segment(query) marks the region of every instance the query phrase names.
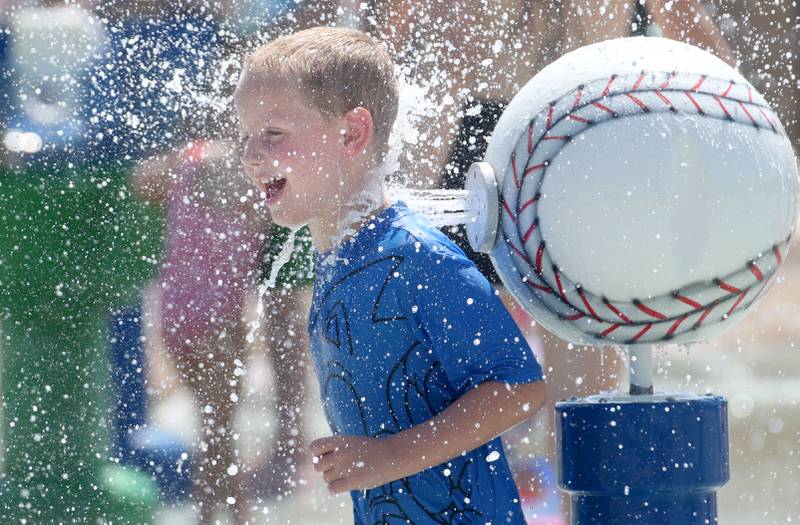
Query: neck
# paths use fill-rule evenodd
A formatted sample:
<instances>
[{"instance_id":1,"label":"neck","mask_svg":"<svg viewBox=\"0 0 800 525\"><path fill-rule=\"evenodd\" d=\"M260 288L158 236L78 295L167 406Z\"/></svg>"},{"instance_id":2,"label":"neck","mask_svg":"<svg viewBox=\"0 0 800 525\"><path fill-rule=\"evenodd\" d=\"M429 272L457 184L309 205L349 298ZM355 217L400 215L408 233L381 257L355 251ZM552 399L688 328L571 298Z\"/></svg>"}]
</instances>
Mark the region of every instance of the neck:
<instances>
[{"instance_id":1,"label":"neck","mask_svg":"<svg viewBox=\"0 0 800 525\"><path fill-rule=\"evenodd\" d=\"M344 205L337 208L332 217L320 218L309 222L309 229L315 246L318 252L326 252L351 237L373 216L390 205L383 187L381 186L378 192L363 192Z\"/></svg>"}]
</instances>

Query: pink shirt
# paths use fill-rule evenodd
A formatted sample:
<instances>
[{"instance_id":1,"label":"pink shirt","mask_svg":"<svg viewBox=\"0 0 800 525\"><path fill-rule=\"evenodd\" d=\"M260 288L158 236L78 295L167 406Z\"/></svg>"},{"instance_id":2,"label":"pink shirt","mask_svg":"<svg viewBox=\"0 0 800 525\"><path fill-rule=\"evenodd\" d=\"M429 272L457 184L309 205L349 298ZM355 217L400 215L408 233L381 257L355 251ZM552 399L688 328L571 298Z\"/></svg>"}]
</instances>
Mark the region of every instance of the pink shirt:
<instances>
[{"instance_id":1,"label":"pink shirt","mask_svg":"<svg viewBox=\"0 0 800 525\"><path fill-rule=\"evenodd\" d=\"M252 288L259 266L258 262L262 241L257 225L248 223L233 210L222 207L212 207L198 200L190 190L196 164L197 154L182 165L167 203L167 225L165 261L160 278L162 290L161 313L163 339L171 353L189 352L199 340L215 340L221 331L232 328L240 322L247 292ZM192 150L201 154L198 147Z\"/></svg>"}]
</instances>

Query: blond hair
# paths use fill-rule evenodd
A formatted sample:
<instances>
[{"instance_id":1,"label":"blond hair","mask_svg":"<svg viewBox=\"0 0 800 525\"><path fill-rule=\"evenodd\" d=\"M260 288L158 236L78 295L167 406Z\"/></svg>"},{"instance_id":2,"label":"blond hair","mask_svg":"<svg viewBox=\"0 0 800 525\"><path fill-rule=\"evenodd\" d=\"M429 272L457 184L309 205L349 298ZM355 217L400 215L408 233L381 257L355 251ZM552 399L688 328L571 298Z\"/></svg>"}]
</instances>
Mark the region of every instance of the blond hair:
<instances>
[{"instance_id":1,"label":"blond hair","mask_svg":"<svg viewBox=\"0 0 800 525\"><path fill-rule=\"evenodd\" d=\"M249 72L259 76L276 76L281 79L298 81L304 96L318 108L322 114L330 118L340 117L354 108L363 107L370 112L373 122L377 160L381 162L388 149L389 136L398 112L398 84L394 71L394 65L386 49L364 32L347 28L315 27L276 39L258 48L246 57L245 66Z\"/></svg>"}]
</instances>

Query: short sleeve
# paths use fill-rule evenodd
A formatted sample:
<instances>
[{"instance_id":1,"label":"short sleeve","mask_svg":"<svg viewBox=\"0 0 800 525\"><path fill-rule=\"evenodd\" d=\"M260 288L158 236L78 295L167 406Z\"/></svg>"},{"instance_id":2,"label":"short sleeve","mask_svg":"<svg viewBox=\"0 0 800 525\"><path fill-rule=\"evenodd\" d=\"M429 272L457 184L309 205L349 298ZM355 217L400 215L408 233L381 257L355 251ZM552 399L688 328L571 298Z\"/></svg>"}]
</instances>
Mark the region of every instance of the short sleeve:
<instances>
[{"instance_id":1,"label":"short sleeve","mask_svg":"<svg viewBox=\"0 0 800 525\"><path fill-rule=\"evenodd\" d=\"M412 299L412 310L413 321L431 345L432 351L440 362L450 383L457 389L462 391L488 381L493 381L518 384L542 380L541 368L527 342L489 282L469 260L445 253L417 253L415 258L413 275L406 277Z\"/></svg>"},{"instance_id":2,"label":"short sleeve","mask_svg":"<svg viewBox=\"0 0 800 525\"><path fill-rule=\"evenodd\" d=\"M357 497L355 493L359 491L355 491L350 493L353 501L353 513L354 525L365 525L358 512L356 508L358 504Z\"/></svg>"}]
</instances>

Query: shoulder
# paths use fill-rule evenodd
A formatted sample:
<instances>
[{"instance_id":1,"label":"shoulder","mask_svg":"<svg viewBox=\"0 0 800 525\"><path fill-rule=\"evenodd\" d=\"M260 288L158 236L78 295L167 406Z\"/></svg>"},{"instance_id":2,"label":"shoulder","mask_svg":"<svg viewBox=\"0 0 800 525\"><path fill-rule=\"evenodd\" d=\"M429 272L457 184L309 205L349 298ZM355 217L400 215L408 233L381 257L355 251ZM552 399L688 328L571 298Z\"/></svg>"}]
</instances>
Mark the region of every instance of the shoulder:
<instances>
[{"instance_id":1,"label":"shoulder","mask_svg":"<svg viewBox=\"0 0 800 525\"><path fill-rule=\"evenodd\" d=\"M384 256L393 258L396 263L393 272L393 282L413 297L418 299L423 296L442 301L448 296L452 295L460 297L467 292L473 297L489 297L494 293L491 285L459 247L439 230L434 227L424 218L413 212L396 217L391 227L382 238L379 248Z\"/></svg>"},{"instance_id":2,"label":"shoulder","mask_svg":"<svg viewBox=\"0 0 800 525\"><path fill-rule=\"evenodd\" d=\"M392 223L380 240L379 249L386 255L400 256L412 266L422 267L432 265L439 266L443 264L449 267L467 267L473 264L461 249L440 230L431 225L429 221L422 216L401 204L397 214Z\"/></svg>"}]
</instances>

